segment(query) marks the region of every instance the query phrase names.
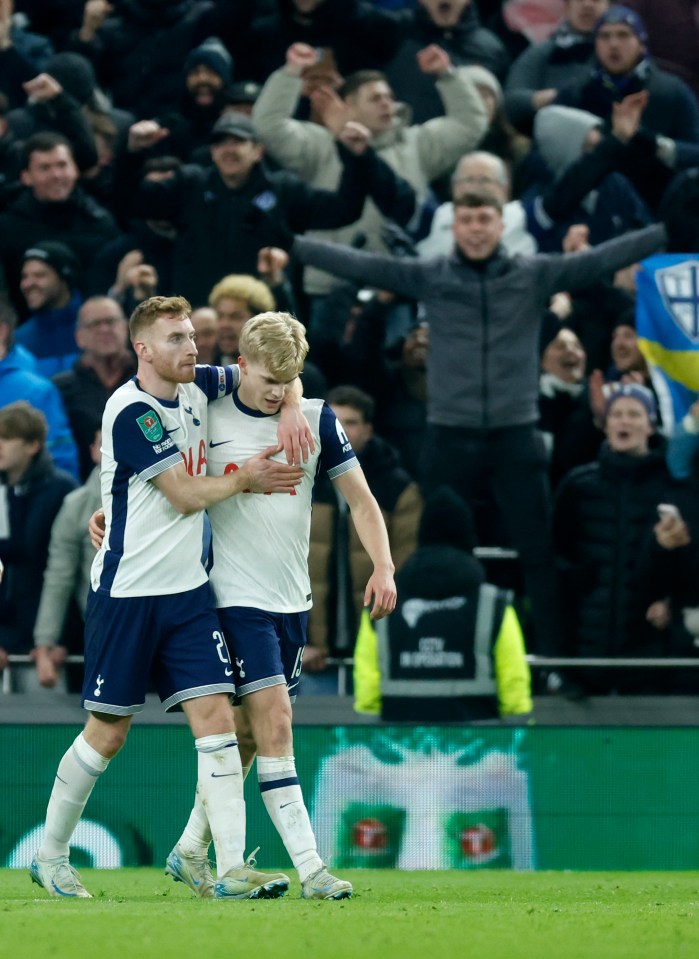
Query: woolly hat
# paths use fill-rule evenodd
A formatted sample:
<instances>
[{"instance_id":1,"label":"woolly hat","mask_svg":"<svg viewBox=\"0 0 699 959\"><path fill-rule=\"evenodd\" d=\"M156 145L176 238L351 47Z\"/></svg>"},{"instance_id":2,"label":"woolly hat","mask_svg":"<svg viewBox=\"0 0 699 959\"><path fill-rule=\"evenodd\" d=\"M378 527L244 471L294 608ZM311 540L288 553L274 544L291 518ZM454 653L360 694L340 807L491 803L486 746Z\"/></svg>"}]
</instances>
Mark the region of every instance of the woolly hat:
<instances>
[{"instance_id":1,"label":"woolly hat","mask_svg":"<svg viewBox=\"0 0 699 959\"><path fill-rule=\"evenodd\" d=\"M71 249L64 243L57 241L42 241L27 249L22 256L22 263L32 259L40 260L52 268L67 284L71 287L79 268L79 262Z\"/></svg>"},{"instance_id":2,"label":"woolly hat","mask_svg":"<svg viewBox=\"0 0 699 959\"><path fill-rule=\"evenodd\" d=\"M89 60L80 54L71 52L61 52L51 57L46 63L45 71L61 84L65 91L82 105L90 104L94 95L96 84L96 76L92 65Z\"/></svg>"},{"instance_id":3,"label":"woolly hat","mask_svg":"<svg viewBox=\"0 0 699 959\"><path fill-rule=\"evenodd\" d=\"M623 5L614 5L597 20L594 29L594 35L596 38L597 33L601 27L611 24L616 25L620 24L628 26L636 35L643 45L645 50L648 44L648 34L644 22L637 12Z\"/></svg>"},{"instance_id":4,"label":"woolly hat","mask_svg":"<svg viewBox=\"0 0 699 959\"><path fill-rule=\"evenodd\" d=\"M222 78L225 87L229 87L233 77L233 59L225 47L217 37L210 37L190 52L185 61L184 68L185 75L197 66L205 65Z\"/></svg>"},{"instance_id":5,"label":"woolly hat","mask_svg":"<svg viewBox=\"0 0 699 959\"><path fill-rule=\"evenodd\" d=\"M469 77L472 82L489 90L493 93L499 107L503 102L503 92L502 87L497 78L494 74L484 67L480 65L470 65L466 66L458 66L456 69L459 74Z\"/></svg>"},{"instance_id":6,"label":"woolly hat","mask_svg":"<svg viewBox=\"0 0 699 959\"><path fill-rule=\"evenodd\" d=\"M552 105L538 110L534 123L534 139L544 160L549 168L556 177L560 177L569 165L579 158L583 151L585 139L591 130L601 126L603 121L597 116L587 111L564 106Z\"/></svg>"},{"instance_id":7,"label":"woolly hat","mask_svg":"<svg viewBox=\"0 0 699 959\"><path fill-rule=\"evenodd\" d=\"M652 424L657 423L657 406L654 394L647 388L639 384L633 383L617 384L607 400L604 415L605 422L612 406L616 401L622 398L631 398L636 400L643 405Z\"/></svg>"}]
</instances>

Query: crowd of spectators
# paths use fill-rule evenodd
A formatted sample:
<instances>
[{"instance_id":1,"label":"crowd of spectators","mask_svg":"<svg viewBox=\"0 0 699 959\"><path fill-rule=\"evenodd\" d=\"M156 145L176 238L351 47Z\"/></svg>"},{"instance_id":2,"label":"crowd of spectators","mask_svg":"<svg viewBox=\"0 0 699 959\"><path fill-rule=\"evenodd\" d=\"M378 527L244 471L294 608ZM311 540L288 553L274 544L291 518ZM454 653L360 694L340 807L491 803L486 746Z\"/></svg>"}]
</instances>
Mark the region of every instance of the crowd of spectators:
<instances>
[{"instance_id":1,"label":"crowd of spectators","mask_svg":"<svg viewBox=\"0 0 699 959\"><path fill-rule=\"evenodd\" d=\"M135 371L126 318L137 303L151 295L184 295L192 304L201 362L235 363L241 325L260 310L287 309L305 322L311 346L303 390L332 404L386 516L398 571L417 545L422 502L444 484L469 505L479 545L516 548L519 565L488 563L484 576L516 592L528 651L552 657L699 657L699 405L672 428L662 422L654 384L636 338L634 273L640 260L663 249L692 255L699 244L699 191L690 171L699 165L699 3L591 0L115 0L0 0L0 561L0 671L11 654L31 654L36 664L14 688L62 687L65 654L80 651L81 617L91 554L85 521L98 501L99 426L106 400ZM310 558L314 592L306 670L322 679L329 655L350 655L360 620L366 558L330 486L317 483ZM699 686L699 670L628 669L542 672L542 688L566 694L677 691Z\"/></svg>"}]
</instances>

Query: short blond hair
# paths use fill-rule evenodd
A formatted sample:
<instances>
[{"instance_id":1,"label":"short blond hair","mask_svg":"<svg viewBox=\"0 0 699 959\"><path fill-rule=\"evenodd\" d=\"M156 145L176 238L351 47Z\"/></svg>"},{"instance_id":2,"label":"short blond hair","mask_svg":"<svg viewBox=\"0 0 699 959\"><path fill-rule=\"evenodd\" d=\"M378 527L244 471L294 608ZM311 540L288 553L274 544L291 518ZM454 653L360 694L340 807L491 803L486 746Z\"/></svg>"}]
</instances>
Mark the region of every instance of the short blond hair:
<instances>
[{"instance_id":1,"label":"short blond hair","mask_svg":"<svg viewBox=\"0 0 699 959\"><path fill-rule=\"evenodd\" d=\"M239 345L240 355L249 361L263 363L271 375L283 382L290 381L301 373L309 347L306 337L305 327L290 313L269 311L252 317L243 327Z\"/></svg>"},{"instance_id":2,"label":"short blond hair","mask_svg":"<svg viewBox=\"0 0 699 959\"><path fill-rule=\"evenodd\" d=\"M231 274L222 278L211 290L208 301L211 307L216 308L220 300L226 298L233 298L242 300L247 304L252 314L274 311L276 307L276 301L269 287L263 282L250 275L240 274Z\"/></svg>"},{"instance_id":3,"label":"short blond hair","mask_svg":"<svg viewBox=\"0 0 699 959\"><path fill-rule=\"evenodd\" d=\"M129 321L129 329L131 341L135 343L137 338L145 330L151 327L160 317L167 316L187 317L191 316L192 308L188 300L180 296L153 296L140 303L133 312Z\"/></svg>"}]
</instances>

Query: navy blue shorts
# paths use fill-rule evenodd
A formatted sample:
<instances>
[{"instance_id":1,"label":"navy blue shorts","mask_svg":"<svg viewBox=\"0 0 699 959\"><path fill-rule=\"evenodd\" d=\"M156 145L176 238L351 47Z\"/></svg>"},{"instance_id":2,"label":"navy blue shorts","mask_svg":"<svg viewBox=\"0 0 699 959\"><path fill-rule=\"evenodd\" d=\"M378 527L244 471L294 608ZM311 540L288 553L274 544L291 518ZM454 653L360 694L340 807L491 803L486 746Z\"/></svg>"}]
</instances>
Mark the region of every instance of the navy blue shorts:
<instances>
[{"instance_id":1,"label":"navy blue shorts","mask_svg":"<svg viewBox=\"0 0 699 959\"><path fill-rule=\"evenodd\" d=\"M303 654L307 641L308 611L289 614L267 612L258 608L237 606L218 609L221 626L232 657L237 699L248 694L270 686L286 683L291 701L294 702L301 674Z\"/></svg>"},{"instance_id":2,"label":"navy blue shorts","mask_svg":"<svg viewBox=\"0 0 699 959\"><path fill-rule=\"evenodd\" d=\"M234 694L235 688L229 655L213 603L209 583L182 593L150 597L115 598L91 591L88 597L85 622L85 678L83 686L83 705L86 710L116 715L132 715L142 710L146 694L152 682L166 710L173 709L183 701L217 693Z\"/></svg>"}]
</instances>

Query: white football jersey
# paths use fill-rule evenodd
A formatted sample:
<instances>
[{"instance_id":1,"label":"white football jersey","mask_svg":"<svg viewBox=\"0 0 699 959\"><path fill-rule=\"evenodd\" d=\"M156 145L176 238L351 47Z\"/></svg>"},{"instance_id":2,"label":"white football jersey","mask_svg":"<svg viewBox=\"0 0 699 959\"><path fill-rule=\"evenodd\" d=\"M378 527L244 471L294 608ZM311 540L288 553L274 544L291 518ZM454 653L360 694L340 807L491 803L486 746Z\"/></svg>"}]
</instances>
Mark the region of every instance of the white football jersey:
<instances>
[{"instance_id":1,"label":"white football jersey","mask_svg":"<svg viewBox=\"0 0 699 959\"><path fill-rule=\"evenodd\" d=\"M102 426L101 492L106 524L105 538L92 566L92 588L115 597L162 595L194 589L206 581L206 573L201 563L204 512L185 516L179 513L150 480L183 460L190 475L205 475L207 462L207 408L209 401L226 395L238 383L238 367L197 366L195 383L178 385L177 398L172 401L161 400L142 390L135 377L115 391L106 404Z\"/></svg>"},{"instance_id":2,"label":"white football jersey","mask_svg":"<svg viewBox=\"0 0 699 959\"><path fill-rule=\"evenodd\" d=\"M303 478L292 494L267 494L239 493L208 509L213 535L213 567L210 576L218 607L245 606L281 613L301 612L312 606L308 565L312 488L317 471L324 469L332 479L359 465L350 443L331 409L321 400L302 399L302 409L314 434L316 448L303 467ZM209 475L220 475L238 468L253 455L268 447L276 445L279 414L269 415L245 407L235 392L209 406L208 452ZM280 462L287 462L283 451L272 457Z\"/></svg>"}]
</instances>

